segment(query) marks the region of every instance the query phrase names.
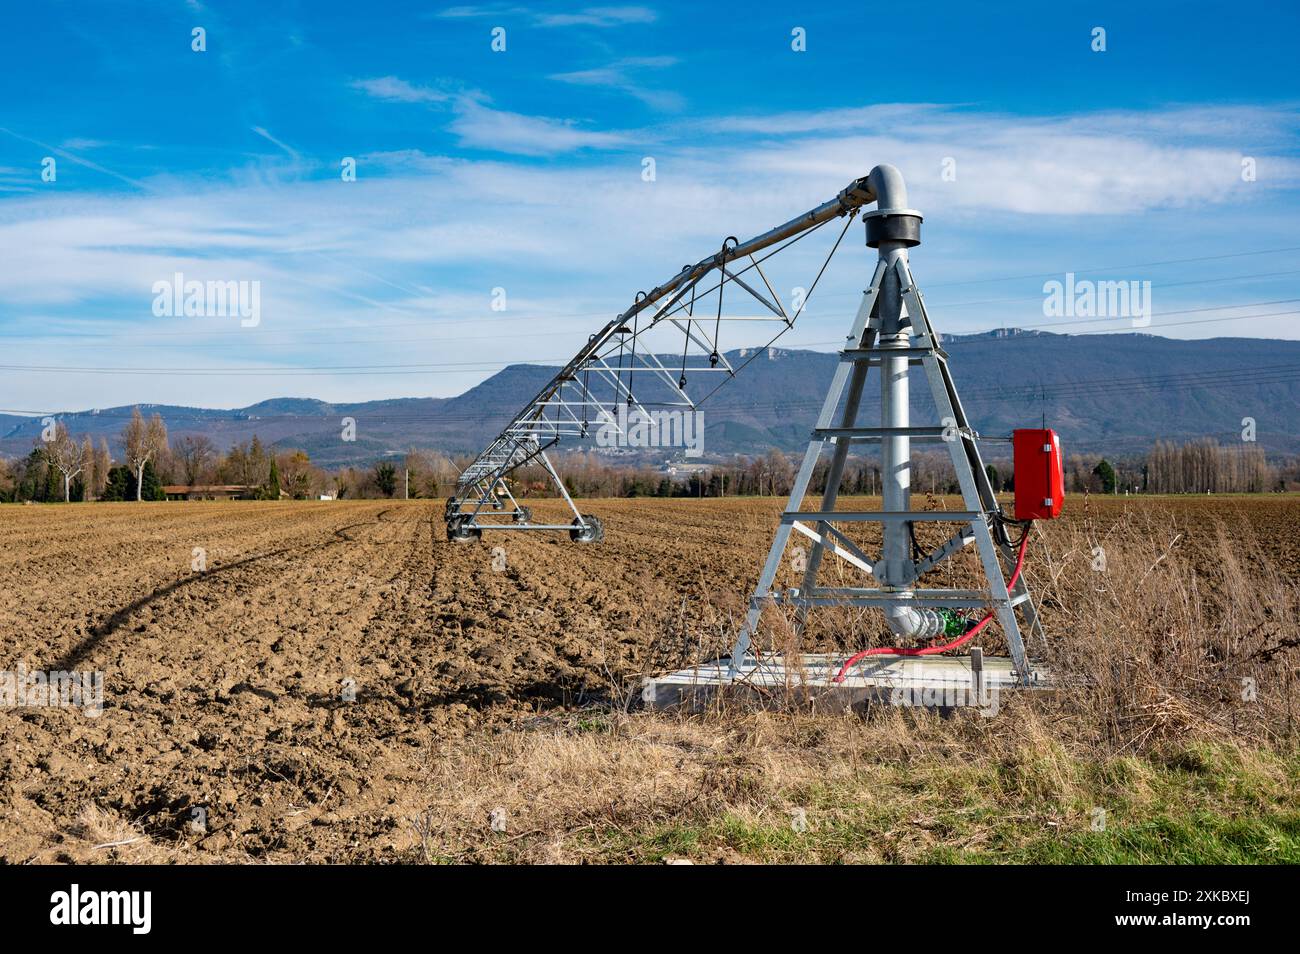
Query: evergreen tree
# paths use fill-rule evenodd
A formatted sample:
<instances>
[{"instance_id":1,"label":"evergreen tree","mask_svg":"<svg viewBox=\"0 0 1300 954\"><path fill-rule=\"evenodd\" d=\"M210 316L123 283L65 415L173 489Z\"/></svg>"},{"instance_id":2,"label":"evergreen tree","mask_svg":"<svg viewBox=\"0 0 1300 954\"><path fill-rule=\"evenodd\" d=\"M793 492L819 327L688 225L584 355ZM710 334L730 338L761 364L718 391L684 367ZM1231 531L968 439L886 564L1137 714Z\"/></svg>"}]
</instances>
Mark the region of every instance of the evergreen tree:
<instances>
[{"instance_id":1,"label":"evergreen tree","mask_svg":"<svg viewBox=\"0 0 1300 954\"><path fill-rule=\"evenodd\" d=\"M1101 488L1103 493L1113 494L1116 489L1116 474L1112 465L1103 458L1093 469L1092 474L1098 478L1101 484Z\"/></svg>"},{"instance_id":2,"label":"evergreen tree","mask_svg":"<svg viewBox=\"0 0 1300 954\"><path fill-rule=\"evenodd\" d=\"M151 462L146 462L143 471L143 477L138 493L134 471L128 466L116 466L109 470L104 491L100 498L104 501L162 501L166 499L166 493L156 471Z\"/></svg>"},{"instance_id":3,"label":"evergreen tree","mask_svg":"<svg viewBox=\"0 0 1300 954\"><path fill-rule=\"evenodd\" d=\"M269 474L267 482L263 489L264 491L263 495L264 499L279 500L280 496L280 480L278 464L276 457L270 454Z\"/></svg>"},{"instance_id":4,"label":"evergreen tree","mask_svg":"<svg viewBox=\"0 0 1300 954\"><path fill-rule=\"evenodd\" d=\"M44 472L47 465L43 453L38 449L34 449L23 462L21 468L21 476L15 489L16 500L38 500L45 481Z\"/></svg>"},{"instance_id":5,"label":"evergreen tree","mask_svg":"<svg viewBox=\"0 0 1300 954\"><path fill-rule=\"evenodd\" d=\"M396 478L394 464L387 462L382 462L376 465L374 477L377 488L386 497L392 497L396 488Z\"/></svg>"},{"instance_id":6,"label":"evergreen tree","mask_svg":"<svg viewBox=\"0 0 1300 954\"><path fill-rule=\"evenodd\" d=\"M130 468L123 466L111 467L108 473L105 488L101 496L101 500L108 501L118 501L133 500L135 496L134 479Z\"/></svg>"},{"instance_id":7,"label":"evergreen tree","mask_svg":"<svg viewBox=\"0 0 1300 954\"><path fill-rule=\"evenodd\" d=\"M166 501L166 494L159 476L151 461L146 463L143 472L142 483L138 499L148 501Z\"/></svg>"}]
</instances>

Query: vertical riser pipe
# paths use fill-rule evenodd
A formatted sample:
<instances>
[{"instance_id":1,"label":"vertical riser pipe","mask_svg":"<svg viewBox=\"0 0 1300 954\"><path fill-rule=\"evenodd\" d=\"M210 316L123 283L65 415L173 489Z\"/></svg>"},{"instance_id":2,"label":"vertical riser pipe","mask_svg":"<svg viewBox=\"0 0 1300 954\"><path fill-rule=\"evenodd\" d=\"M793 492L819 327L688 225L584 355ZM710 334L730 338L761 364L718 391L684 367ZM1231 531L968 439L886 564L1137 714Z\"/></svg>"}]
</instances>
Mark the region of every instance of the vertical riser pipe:
<instances>
[{"instance_id":1,"label":"vertical riser pipe","mask_svg":"<svg viewBox=\"0 0 1300 954\"><path fill-rule=\"evenodd\" d=\"M907 261L909 247L914 241L883 239L877 244L880 261L888 267L881 288L879 312L880 322L879 348L887 352L890 348L905 349L910 345L910 316L906 315L895 264ZM883 512L909 512L911 472L910 439L907 435L888 435L881 440L882 508ZM910 424L909 362L907 356L891 357L886 354L880 359L882 428L909 428ZM898 587L899 594L910 593L911 523L887 520L883 525L882 560L875 573L884 586ZM938 635L943 630L943 621L936 612L891 605L885 609L887 624L896 635L909 637ZM881 165L872 170L868 180L876 196L878 212L910 212L902 176L893 166Z\"/></svg>"}]
</instances>

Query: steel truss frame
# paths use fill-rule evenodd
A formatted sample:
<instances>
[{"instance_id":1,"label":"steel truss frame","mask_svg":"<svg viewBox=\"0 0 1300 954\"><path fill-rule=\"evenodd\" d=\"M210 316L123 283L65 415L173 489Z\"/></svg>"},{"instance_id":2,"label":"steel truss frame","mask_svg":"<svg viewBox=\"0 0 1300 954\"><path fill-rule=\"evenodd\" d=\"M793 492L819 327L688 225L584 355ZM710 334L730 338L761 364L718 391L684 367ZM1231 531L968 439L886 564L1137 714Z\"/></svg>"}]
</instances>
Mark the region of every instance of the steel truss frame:
<instances>
[{"instance_id":1,"label":"steel truss frame","mask_svg":"<svg viewBox=\"0 0 1300 954\"><path fill-rule=\"evenodd\" d=\"M771 322L776 329L772 341L792 328L817 283L814 279L802 304L791 314L762 269L763 262L835 219L847 217L840 239L862 206L876 200L867 176L853 181L832 200L744 243L730 236L717 253L684 268L668 282L637 295L632 305L598 331L462 472L445 511L449 540L464 541L479 539L483 531L568 530L574 542L596 542L604 537L599 518L579 512L547 452L565 439L588 439L596 428L610 428L616 439L626 436L630 417L656 430L659 422L651 408L694 412L716 387L698 398L687 392L688 379L701 375L718 376L719 386L738 372L725 354L723 328L737 322ZM537 523L509 489L511 474L530 464L539 464L573 515L572 523ZM723 293L734 289L746 294L744 300L762 305L764 315L723 315ZM697 310L696 304L717 294L717 308L709 314ZM658 353L650 341L662 342L665 337L674 343L671 351Z\"/></svg>"},{"instance_id":2,"label":"steel truss frame","mask_svg":"<svg viewBox=\"0 0 1300 954\"><path fill-rule=\"evenodd\" d=\"M1017 679L1027 685L1034 677L1015 609L1020 607L1031 635L1045 644L1045 637L1023 573L1009 590L1006 581L1017 555L1001 520L1001 510L979 452L981 438L969 423L922 296L904 256L891 262L881 259L862 300L755 589L728 663L732 679L742 679L766 664L753 647L763 610L774 605L794 608L796 628L802 626L810 609L822 605L873 607L975 608L992 605L1010 648ZM941 441L948 446L963 498L965 511L840 511L835 508L851 444L876 443L903 433L912 440ZM918 561L910 561L904 578L886 586L828 587L817 584L824 555L830 553L855 571L873 578L876 562L834 524L864 521L950 521L961 525L946 542ZM923 366L939 420L935 425L900 428L861 425L856 419L869 369L905 355L909 366ZM970 544L977 546L988 590L924 589L912 584ZM882 288L891 269L911 320L909 348L878 348L881 325ZM773 587L788 543L796 532L812 542L800 587L783 590ZM821 505L814 511L801 510L816 468L827 446L833 450Z\"/></svg>"}]
</instances>

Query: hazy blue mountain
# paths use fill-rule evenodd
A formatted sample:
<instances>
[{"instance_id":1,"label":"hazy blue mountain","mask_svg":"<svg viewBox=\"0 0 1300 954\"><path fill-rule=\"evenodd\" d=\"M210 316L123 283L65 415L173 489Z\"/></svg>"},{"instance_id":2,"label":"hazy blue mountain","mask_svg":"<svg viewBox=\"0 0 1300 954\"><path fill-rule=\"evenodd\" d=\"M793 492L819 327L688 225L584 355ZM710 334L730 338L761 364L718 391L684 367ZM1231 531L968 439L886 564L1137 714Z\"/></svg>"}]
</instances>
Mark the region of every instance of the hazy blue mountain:
<instances>
[{"instance_id":1,"label":"hazy blue mountain","mask_svg":"<svg viewBox=\"0 0 1300 954\"><path fill-rule=\"evenodd\" d=\"M1018 426L1038 426L1044 419L1061 433L1068 449L1096 451L1116 456L1141 452L1157 439L1184 441L1210 436L1225 442L1239 440L1244 418L1254 418L1259 443L1272 454L1300 452L1300 341L1231 338L1185 341L1146 335L1075 335L1006 331L980 335L949 337L944 342L967 413L982 435L1003 434ZM280 448L303 447L320 465L366 464L416 445L456 453L476 453L551 378L556 368L515 364L457 397L396 399L335 405L308 398L276 398L244 408L225 410L155 405L141 407L144 414L161 413L173 438L188 433L208 435L221 450L254 435ZM704 403L706 455L755 454L774 446L791 451L804 445L838 359L836 354L772 349L727 354L730 364L748 366ZM130 406L60 414L74 435L107 436L116 455L116 438L130 414ZM40 420L0 414L0 453L11 457L28 453L40 434ZM687 370L687 392L698 400L724 380L725 375ZM927 384L919 368L911 374L916 414L930 414ZM648 402L668 398L670 389L639 375L639 397ZM867 388L866 414L876 414L880 401L875 374ZM344 418L356 420L356 441L342 441Z\"/></svg>"}]
</instances>

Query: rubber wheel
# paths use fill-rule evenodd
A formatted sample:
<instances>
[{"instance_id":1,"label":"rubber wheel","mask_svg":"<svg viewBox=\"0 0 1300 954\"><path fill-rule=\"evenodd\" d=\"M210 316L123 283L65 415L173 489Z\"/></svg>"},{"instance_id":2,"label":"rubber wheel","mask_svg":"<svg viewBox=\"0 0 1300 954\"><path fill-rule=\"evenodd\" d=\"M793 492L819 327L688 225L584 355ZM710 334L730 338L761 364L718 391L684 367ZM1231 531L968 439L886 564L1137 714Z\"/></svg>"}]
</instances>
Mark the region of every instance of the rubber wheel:
<instances>
[{"instance_id":1,"label":"rubber wheel","mask_svg":"<svg viewBox=\"0 0 1300 954\"><path fill-rule=\"evenodd\" d=\"M533 515L530 507L525 506L521 506L512 515L513 522L517 523L526 524L531 522Z\"/></svg>"},{"instance_id":2,"label":"rubber wheel","mask_svg":"<svg viewBox=\"0 0 1300 954\"><path fill-rule=\"evenodd\" d=\"M603 525L599 518L591 515L584 515L580 518L575 518L570 533L571 540L580 543L597 543L603 541L604 537Z\"/></svg>"},{"instance_id":3,"label":"rubber wheel","mask_svg":"<svg viewBox=\"0 0 1300 954\"><path fill-rule=\"evenodd\" d=\"M481 539L481 528L465 526L462 517L448 522L447 527L447 540L460 543L475 541Z\"/></svg>"}]
</instances>

